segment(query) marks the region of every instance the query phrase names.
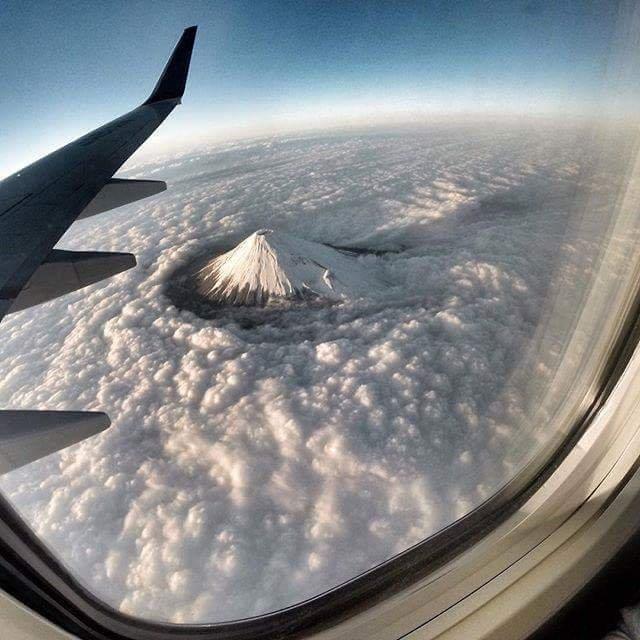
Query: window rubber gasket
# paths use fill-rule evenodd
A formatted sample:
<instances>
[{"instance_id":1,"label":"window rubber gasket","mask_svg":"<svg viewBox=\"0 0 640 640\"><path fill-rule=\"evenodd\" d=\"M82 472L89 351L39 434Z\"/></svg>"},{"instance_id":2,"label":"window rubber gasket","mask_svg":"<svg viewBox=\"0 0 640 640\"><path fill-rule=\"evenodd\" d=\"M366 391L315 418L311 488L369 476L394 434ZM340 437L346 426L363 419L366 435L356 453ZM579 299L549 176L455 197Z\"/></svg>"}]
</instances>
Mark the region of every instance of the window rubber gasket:
<instances>
[{"instance_id":1,"label":"window rubber gasket","mask_svg":"<svg viewBox=\"0 0 640 640\"><path fill-rule=\"evenodd\" d=\"M148 621L124 614L102 602L75 579L68 569L50 553L4 497L0 495L0 589L58 627L84 640L176 640L196 638L204 640L258 640L295 639L330 628L411 586L464 551L517 511L550 476L571 450L606 401L633 354L640 339L640 285L637 281L632 305L611 349L592 396L586 393L583 409L564 440L551 451L541 451L536 465L531 464L483 503L469 513L428 538L364 573L315 597L290 607L256 617L211 624L179 624Z\"/></svg>"}]
</instances>

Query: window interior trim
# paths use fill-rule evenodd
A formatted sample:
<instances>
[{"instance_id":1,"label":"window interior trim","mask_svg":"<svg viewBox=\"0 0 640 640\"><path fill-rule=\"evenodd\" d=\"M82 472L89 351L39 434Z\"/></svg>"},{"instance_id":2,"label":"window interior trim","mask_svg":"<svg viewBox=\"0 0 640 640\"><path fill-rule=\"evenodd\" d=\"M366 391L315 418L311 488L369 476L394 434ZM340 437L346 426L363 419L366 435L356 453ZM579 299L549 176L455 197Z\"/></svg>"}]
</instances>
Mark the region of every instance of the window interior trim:
<instances>
[{"instance_id":1,"label":"window interior trim","mask_svg":"<svg viewBox=\"0 0 640 640\"><path fill-rule=\"evenodd\" d=\"M571 482L576 487L573 492L560 491L551 486L550 498L543 500L537 513L524 514L531 521L524 527L533 533L547 526L548 530L539 542L489 580L485 581L453 605L420 625L405 636L407 640L453 640L462 637L478 640L500 640L529 638L568 604L634 539L637 545L640 503L640 399L635 392L632 409L602 417L597 439L593 439L591 450L580 447L575 453L576 464L561 465L558 479ZM624 392L631 394L640 385L640 352L636 357L632 384L626 385ZM613 438L607 433L613 425L618 431ZM553 525L554 516L561 519Z\"/></svg>"}]
</instances>

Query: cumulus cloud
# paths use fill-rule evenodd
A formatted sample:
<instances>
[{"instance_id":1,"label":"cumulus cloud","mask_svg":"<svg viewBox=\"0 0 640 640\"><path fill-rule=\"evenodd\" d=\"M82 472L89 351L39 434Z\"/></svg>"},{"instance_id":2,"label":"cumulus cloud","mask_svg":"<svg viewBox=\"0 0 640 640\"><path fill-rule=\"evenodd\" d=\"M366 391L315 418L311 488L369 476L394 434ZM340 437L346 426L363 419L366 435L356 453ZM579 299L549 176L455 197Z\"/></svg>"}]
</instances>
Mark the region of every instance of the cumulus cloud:
<instances>
[{"instance_id":1,"label":"cumulus cloud","mask_svg":"<svg viewBox=\"0 0 640 640\"><path fill-rule=\"evenodd\" d=\"M406 133L279 139L230 145L128 169L130 175L163 177L171 184L166 195L75 224L60 244L68 249L129 250L137 255L139 267L104 283L6 319L1 325L3 370L0 392L1 406L98 409L108 411L114 424L106 433L5 476L0 483L20 512L52 548L96 594L130 614L179 622L211 622L264 613L324 591L398 553L471 510L509 478L533 442L522 375L516 375L541 317L569 218L589 155L589 137L578 129L512 128L485 130L460 125ZM279 229L311 241L383 251L357 260L381 263L390 286L381 296L324 306L256 310L251 323L234 311L207 318L176 308L166 294L168 282L197 256L235 243L262 226Z\"/></svg>"}]
</instances>

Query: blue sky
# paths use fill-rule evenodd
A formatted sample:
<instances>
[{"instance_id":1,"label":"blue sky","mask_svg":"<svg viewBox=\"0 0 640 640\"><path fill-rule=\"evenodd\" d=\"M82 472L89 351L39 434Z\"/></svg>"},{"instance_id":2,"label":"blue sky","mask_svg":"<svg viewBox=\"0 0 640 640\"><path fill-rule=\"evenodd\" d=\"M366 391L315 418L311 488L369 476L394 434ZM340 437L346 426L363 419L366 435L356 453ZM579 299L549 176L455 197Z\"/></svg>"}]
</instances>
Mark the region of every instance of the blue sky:
<instances>
[{"instance_id":1,"label":"blue sky","mask_svg":"<svg viewBox=\"0 0 640 640\"><path fill-rule=\"evenodd\" d=\"M138 104L149 92L182 28L197 23L199 30L185 104L163 127L159 141L189 140L201 137L232 138L237 135L355 122L428 118L432 114L484 113L499 114L597 113L604 83L611 74L612 51L627 3L600 1L543 0L394 2L303 1L156 1L4 0L0 7L0 76L4 88L0 95L0 176ZM629 89L620 102L630 105L638 95Z\"/></svg>"}]
</instances>

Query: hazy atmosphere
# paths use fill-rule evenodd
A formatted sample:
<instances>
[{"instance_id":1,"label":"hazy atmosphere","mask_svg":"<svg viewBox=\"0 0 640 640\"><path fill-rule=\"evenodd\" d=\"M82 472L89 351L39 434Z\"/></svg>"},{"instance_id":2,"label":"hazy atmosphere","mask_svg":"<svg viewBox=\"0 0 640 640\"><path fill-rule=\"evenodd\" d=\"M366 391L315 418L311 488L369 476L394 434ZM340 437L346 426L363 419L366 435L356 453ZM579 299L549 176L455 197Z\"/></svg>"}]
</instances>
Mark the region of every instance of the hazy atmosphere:
<instances>
[{"instance_id":1,"label":"hazy atmosphere","mask_svg":"<svg viewBox=\"0 0 640 640\"><path fill-rule=\"evenodd\" d=\"M140 103L147 96L176 38L186 25L199 24L199 35L190 76L187 101L145 146L146 151L212 138L222 140L334 125L367 125L389 120L423 120L427 117L477 114L596 116L611 108L621 115L636 114L640 90L625 55L631 45L627 28L634 19L632 2L560 0L499 0L491 2L434 0L423 2L301 2L122 0L97 3L74 0L52 3L4 0L0 14L0 32L4 46L0 74L6 86L0 97L0 147L12 150L0 156L0 177Z\"/></svg>"}]
</instances>

